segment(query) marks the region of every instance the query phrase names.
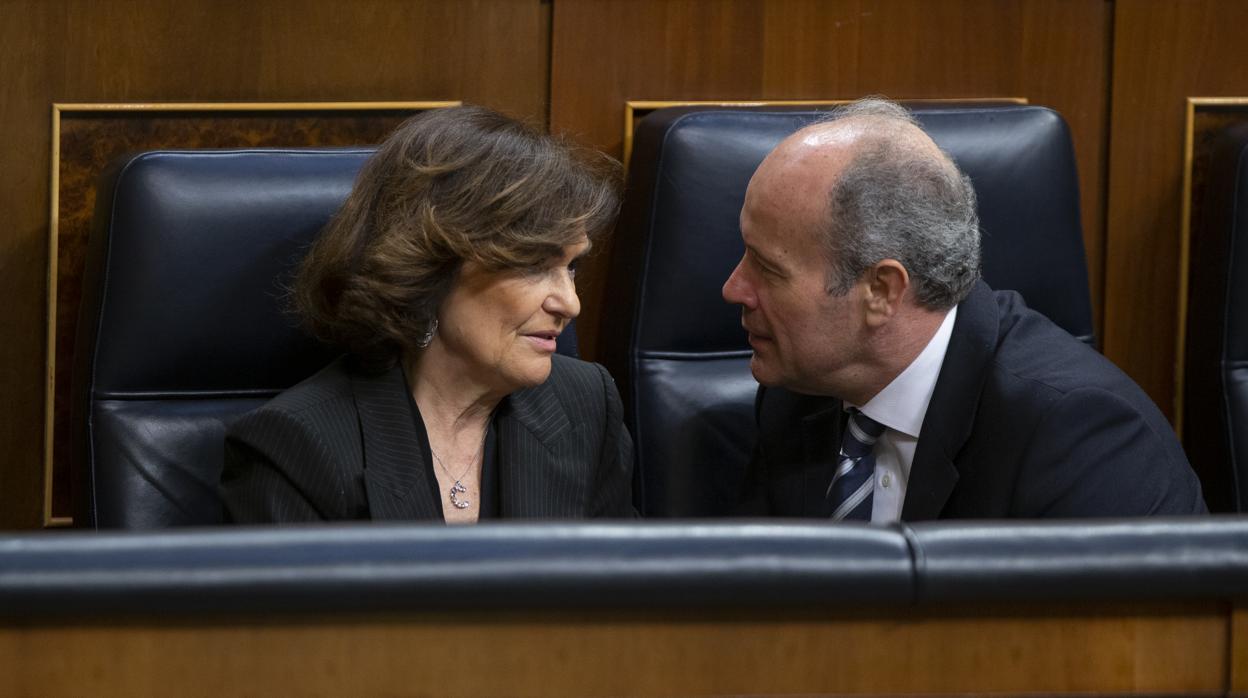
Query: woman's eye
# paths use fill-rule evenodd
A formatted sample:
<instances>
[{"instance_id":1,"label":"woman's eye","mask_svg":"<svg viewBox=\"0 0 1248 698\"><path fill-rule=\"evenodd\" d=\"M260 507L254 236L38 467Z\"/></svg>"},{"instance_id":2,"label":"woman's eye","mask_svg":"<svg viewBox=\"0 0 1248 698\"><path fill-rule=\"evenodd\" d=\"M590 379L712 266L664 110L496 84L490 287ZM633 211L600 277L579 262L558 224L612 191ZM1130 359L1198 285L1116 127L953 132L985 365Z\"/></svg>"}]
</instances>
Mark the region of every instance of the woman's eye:
<instances>
[{"instance_id":1,"label":"woman's eye","mask_svg":"<svg viewBox=\"0 0 1248 698\"><path fill-rule=\"evenodd\" d=\"M574 261L564 266L562 259L557 259L533 265L524 270L524 275L533 279L559 274L565 267L570 277L575 278L578 262Z\"/></svg>"}]
</instances>

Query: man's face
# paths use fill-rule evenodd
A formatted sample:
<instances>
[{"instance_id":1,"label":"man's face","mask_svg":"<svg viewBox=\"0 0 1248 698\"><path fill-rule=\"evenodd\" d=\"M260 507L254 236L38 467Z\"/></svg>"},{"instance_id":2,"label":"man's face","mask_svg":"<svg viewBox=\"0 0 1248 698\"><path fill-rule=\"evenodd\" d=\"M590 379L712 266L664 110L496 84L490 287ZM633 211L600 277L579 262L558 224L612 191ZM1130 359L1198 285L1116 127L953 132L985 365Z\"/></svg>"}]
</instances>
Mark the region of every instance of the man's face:
<instances>
[{"instance_id":1,"label":"man's face","mask_svg":"<svg viewBox=\"0 0 1248 698\"><path fill-rule=\"evenodd\" d=\"M829 293L828 252L819 237L828 224L828 199L832 178L841 168L844 157L801 157L802 145L795 148L780 147L765 160L751 180L739 221L746 251L721 291L726 301L742 306L742 322L754 352L750 365L754 376L763 385L778 385L805 394L837 395L837 388L859 369L864 326L859 284L840 297Z\"/></svg>"}]
</instances>

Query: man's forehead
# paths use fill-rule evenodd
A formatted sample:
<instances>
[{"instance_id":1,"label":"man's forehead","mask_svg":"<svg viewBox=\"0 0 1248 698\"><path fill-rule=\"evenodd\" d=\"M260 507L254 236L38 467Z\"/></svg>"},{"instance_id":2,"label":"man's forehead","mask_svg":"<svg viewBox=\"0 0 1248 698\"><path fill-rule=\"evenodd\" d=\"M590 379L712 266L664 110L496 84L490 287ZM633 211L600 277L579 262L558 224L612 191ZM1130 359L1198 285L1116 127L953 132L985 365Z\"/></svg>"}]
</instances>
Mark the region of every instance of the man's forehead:
<instances>
[{"instance_id":1,"label":"man's forehead","mask_svg":"<svg viewBox=\"0 0 1248 698\"><path fill-rule=\"evenodd\" d=\"M811 197L821 201L830 190L832 181L849 159L849 155L842 149L831 147L815 148L787 139L766 157L751 179L747 198L763 196L786 208L796 205L805 205L811 203Z\"/></svg>"},{"instance_id":2,"label":"man's forehead","mask_svg":"<svg viewBox=\"0 0 1248 698\"><path fill-rule=\"evenodd\" d=\"M747 246L774 262L805 250L811 232L826 215L828 201L826 188L816 181L798 176L785 177L781 172L770 178L764 173L751 181L740 217L741 230Z\"/></svg>"}]
</instances>

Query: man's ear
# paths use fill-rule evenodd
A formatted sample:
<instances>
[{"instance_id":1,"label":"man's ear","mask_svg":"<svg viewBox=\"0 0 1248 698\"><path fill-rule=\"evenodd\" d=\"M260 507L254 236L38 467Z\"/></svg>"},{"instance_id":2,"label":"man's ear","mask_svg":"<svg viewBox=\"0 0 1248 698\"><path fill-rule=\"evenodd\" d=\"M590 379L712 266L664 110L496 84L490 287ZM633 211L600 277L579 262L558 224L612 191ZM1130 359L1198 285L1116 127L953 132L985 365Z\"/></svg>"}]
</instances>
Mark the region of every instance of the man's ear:
<instances>
[{"instance_id":1,"label":"man's ear","mask_svg":"<svg viewBox=\"0 0 1248 698\"><path fill-rule=\"evenodd\" d=\"M900 309L903 299L909 289L910 283L908 272L899 261L892 259L885 259L878 262L865 272L866 290L866 320L869 326L875 327L882 326Z\"/></svg>"}]
</instances>

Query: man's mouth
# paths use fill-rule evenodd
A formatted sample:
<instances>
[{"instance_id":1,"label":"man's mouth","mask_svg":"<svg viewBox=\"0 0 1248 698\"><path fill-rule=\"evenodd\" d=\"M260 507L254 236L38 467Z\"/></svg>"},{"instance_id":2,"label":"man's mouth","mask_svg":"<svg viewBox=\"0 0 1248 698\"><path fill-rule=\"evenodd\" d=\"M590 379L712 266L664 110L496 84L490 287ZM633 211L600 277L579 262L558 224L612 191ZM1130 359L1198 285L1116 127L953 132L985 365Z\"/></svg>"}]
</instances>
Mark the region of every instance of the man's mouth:
<instances>
[{"instance_id":1,"label":"man's mouth","mask_svg":"<svg viewBox=\"0 0 1248 698\"><path fill-rule=\"evenodd\" d=\"M755 341L772 341L770 336L753 329L743 323L742 326L747 333L749 341L752 345Z\"/></svg>"}]
</instances>

